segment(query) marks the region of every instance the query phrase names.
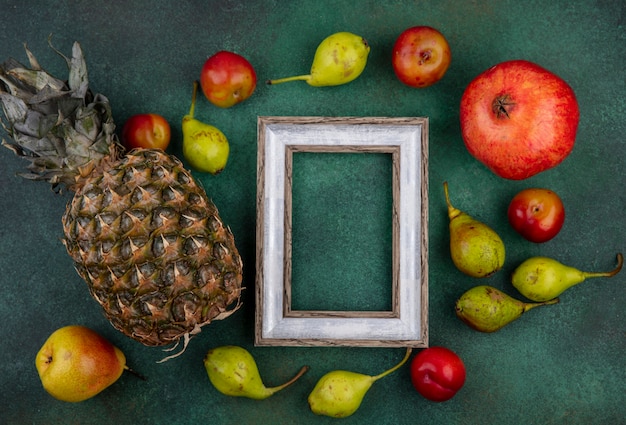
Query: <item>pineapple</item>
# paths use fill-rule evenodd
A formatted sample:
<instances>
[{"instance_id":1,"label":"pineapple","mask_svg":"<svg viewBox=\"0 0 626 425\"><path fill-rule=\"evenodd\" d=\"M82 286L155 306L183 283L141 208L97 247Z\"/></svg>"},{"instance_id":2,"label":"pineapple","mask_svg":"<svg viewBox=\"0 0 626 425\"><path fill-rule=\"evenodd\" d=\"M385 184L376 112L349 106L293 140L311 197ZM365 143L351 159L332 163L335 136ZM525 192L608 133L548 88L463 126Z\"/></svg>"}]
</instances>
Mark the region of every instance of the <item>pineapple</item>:
<instances>
[{"instance_id":1,"label":"pineapple","mask_svg":"<svg viewBox=\"0 0 626 425\"><path fill-rule=\"evenodd\" d=\"M214 204L178 159L159 150L139 149L126 153L116 138L110 105L105 96L92 93L88 86L87 70L80 44L75 42L71 59L54 50L66 60L69 70L67 83L45 72L25 45L30 69L11 58L0 66L0 98L6 119L2 124L13 142L2 141L3 145L30 162L27 173L20 174L27 179L48 181L58 192L65 188L75 193L63 216L64 244L79 274L86 282L93 297L101 306L105 315L114 327L126 335L148 346L164 346L184 340L185 348L190 337L211 321L226 318L239 308L242 278L242 262L230 230L222 222Z\"/></svg>"}]
</instances>

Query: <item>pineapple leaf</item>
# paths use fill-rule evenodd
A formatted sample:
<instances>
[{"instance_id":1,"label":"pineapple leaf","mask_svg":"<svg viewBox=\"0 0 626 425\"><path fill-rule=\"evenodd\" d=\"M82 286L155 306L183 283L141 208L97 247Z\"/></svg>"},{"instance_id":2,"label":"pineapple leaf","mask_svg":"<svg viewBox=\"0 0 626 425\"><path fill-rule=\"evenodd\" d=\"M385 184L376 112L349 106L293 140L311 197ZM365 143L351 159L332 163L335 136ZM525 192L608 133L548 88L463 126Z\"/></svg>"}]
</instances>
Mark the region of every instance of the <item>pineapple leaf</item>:
<instances>
[{"instance_id":1,"label":"pineapple leaf","mask_svg":"<svg viewBox=\"0 0 626 425\"><path fill-rule=\"evenodd\" d=\"M21 81L18 80L7 74L7 71L23 65L11 58L6 61L0 68L0 79L4 84L5 88L4 90L0 84L0 91L5 91L21 99L28 100L33 94L32 90Z\"/></svg>"},{"instance_id":2,"label":"pineapple leaf","mask_svg":"<svg viewBox=\"0 0 626 425\"><path fill-rule=\"evenodd\" d=\"M70 59L52 45L51 41L51 37L49 37L48 42L49 46L59 55L64 58L69 69L69 74L68 83L69 87L74 93L74 97L83 98L87 92L88 86L88 76L86 64L80 43L76 41L73 45L72 50L72 58Z\"/></svg>"},{"instance_id":3,"label":"pineapple leaf","mask_svg":"<svg viewBox=\"0 0 626 425\"><path fill-rule=\"evenodd\" d=\"M68 164L71 164L73 158L76 157L89 158L89 153L92 142L88 137L75 130L69 122L64 122L60 128L63 139L67 141L65 145L66 149L66 153L68 160Z\"/></svg>"},{"instance_id":4,"label":"pineapple leaf","mask_svg":"<svg viewBox=\"0 0 626 425\"><path fill-rule=\"evenodd\" d=\"M48 86L56 90L61 90L65 88L65 84L64 82L53 77L44 71L32 70L21 67L17 67L7 71L7 74L17 80L22 82L27 86L32 87L35 91L39 91Z\"/></svg>"},{"instance_id":5,"label":"pineapple leaf","mask_svg":"<svg viewBox=\"0 0 626 425\"><path fill-rule=\"evenodd\" d=\"M17 134L15 140L23 152L27 152L27 156L44 158L45 159L50 158L49 163L59 163L55 157L57 153L57 149L54 141L47 137L43 138L32 137L24 134Z\"/></svg>"},{"instance_id":6,"label":"pineapple leaf","mask_svg":"<svg viewBox=\"0 0 626 425\"><path fill-rule=\"evenodd\" d=\"M75 187L76 179L80 177L82 168L89 164L93 167L105 157L121 149L114 132L115 128L108 99L99 93L95 95L89 90L86 64L80 44L76 41L73 46L71 60L51 45L49 39L49 46L65 60L69 69L68 84L44 71L30 50L24 45L32 69L25 67L15 59L9 59L0 65L0 100L6 120L0 120L3 127L12 140L8 142L3 140L2 145L30 162L27 173L21 175L28 179L49 181L55 189L60 183L71 189Z\"/></svg>"},{"instance_id":7,"label":"pineapple leaf","mask_svg":"<svg viewBox=\"0 0 626 425\"><path fill-rule=\"evenodd\" d=\"M84 98L88 88L88 77L86 64L80 44L76 41L73 46L72 59L70 65L69 78L68 83L71 90L74 91L73 97Z\"/></svg>"},{"instance_id":8,"label":"pineapple leaf","mask_svg":"<svg viewBox=\"0 0 626 425\"><path fill-rule=\"evenodd\" d=\"M35 95L30 98L28 102L30 104L39 104L65 96L69 93L68 92L55 89L49 86L45 86L42 90L38 91Z\"/></svg>"},{"instance_id":9,"label":"pineapple leaf","mask_svg":"<svg viewBox=\"0 0 626 425\"><path fill-rule=\"evenodd\" d=\"M4 92L0 92L0 100L2 103L3 111L6 117L9 122L22 122L25 120L28 109L25 102L21 99L10 94Z\"/></svg>"},{"instance_id":10,"label":"pineapple leaf","mask_svg":"<svg viewBox=\"0 0 626 425\"><path fill-rule=\"evenodd\" d=\"M38 70L42 70L42 68L35 57L32 53L28 48L26 43L24 43L24 48L26 52L27 56L29 60L29 63L32 69Z\"/></svg>"},{"instance_id":11,"label":"pineapple leaf","mask_svg":"<svg viewBox=\"0 0 626 425\"><path fill-rule=\"evenodd\" d=\"M93 108L82 108L77 111L75 127L76 131L85 136L91 140L96 140L100 131L101 121L96 111L93 110Z\"/></svg>"},{"instance_id":12,"label":"pineapple leaf","mask_svg":"<svg viewBox=\"0 0 626 425\"><path fill-rule=\"evenodd\" d=\"M55 117L49 115L47 116L35 111L32 110L28 111L24 121L15 123L14 128L17 133L21 133L27 136L29 136L41 138L45 136L54 125L56 121Z\"/></svg>"}]
</instances>

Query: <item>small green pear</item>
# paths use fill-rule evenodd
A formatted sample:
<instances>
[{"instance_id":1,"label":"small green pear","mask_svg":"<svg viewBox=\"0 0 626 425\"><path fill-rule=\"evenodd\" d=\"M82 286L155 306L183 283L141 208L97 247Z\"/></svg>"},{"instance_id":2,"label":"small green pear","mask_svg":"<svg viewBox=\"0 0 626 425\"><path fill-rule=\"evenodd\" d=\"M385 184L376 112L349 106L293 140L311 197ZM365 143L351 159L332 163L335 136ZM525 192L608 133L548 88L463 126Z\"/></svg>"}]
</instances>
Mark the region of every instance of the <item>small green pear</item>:
<instances>
[{"instance_id":1,"label":"small green pear","mask_svg":"<svg viewBox=\"0 0 626 425\"><path fill-rule=\"evenodd\" d=\"M495 231L486 224L476 220L466 213L452 206L449 196L447 182L444 182L444 191L448 209L450 238L450 250L452 261L459 270L467 275L478 278L487 277L495 273L503 267L505 259L505 249L503 241Z\"/></svg>"},{"instance_id":2,"label":"small green pear","mask_svg":"<svg viewBox=\"0 0 626 425\"><path fill-rule=\"evenodd\" d=\"M611 277L617 274L621 270L623 263L623 254L617 253L617 265L614 270L607 272L585 272L569 266L564 265L556 260L546 257L532 257L526 260L515 269L512 275L512 284L519 292L527 298L534 301L545 301L557 297L566 290L571 287L582 282L588 278L601 277Z\"/></svg>"},{"instance_id":3,"label":"small green pear","mask_svg":"<svg viewBox=\"0 0 626 425\"><path fill-rule=\"evenodd\" d=\"M348 32L339 32L329 36L321 42L316 51L309 74L270 80L266 83L273 85L291 81L304 80L310 85L316 87L341 85L353 81L362 73L366 65L370 47L366 40L362 37Z\"/></svg>"},{"instance_id":4,"label":"small green pear","mask_svg":"<svg viewBox=\"0 0 626 425\"><path fill-rule=\"evenodd\" d=\"M489 333L497 331L517 319L524 313L533 308L544 305L555 304L559 302L558 298L539 303L529 303L520 301L493 287L486 285L479 285L468 290L458 299L455 305L456 316L473 329L482 332Z\"/></svg>"},{"instance_id":5,"label":"small green pear","mask_svg":"<svg viewBox=\"0 0 626 425\"><path fill-rule=\"evenodd\" d=\"M198 86L198 81L194 81L191 107L189 113L183 117L182 123L183 143L183 154L185 158L191 165L195 169L202 172L208 172L215 175L219 173L225 168L229 154L229 143L225 135L217 128L213 126L202 122L194 118L195 105Z\"/></svg>"},{"instance_id":6,"label":"small green pear","mask_svg":"<svg viewBox=\"0 0 626 425\"><path fill-rule=\"evenodd\" d=\"M391 373L400 368L409 358L412 350L409 346L402 361L392 368L376 376L371 376L344 370L338 370L332 371L324 375L317 383L308 398L308 403L312 412L318 415L322 415L339 418L347 417L353 414L359 408L364 397L374 382Z\"/></svg>"},{"instance_id":7,"label":"small green pear","mask_svg":"<svg viewBox=\"0 0 626 425\"><path fill-rule=\"evenodd\" d=\"M206 371L211 382L218 391L226 395L238 397L245 397L258 400L266 399L277 392L292 384L308 371L309 367L305 366L289 381L279 386L269 388L265 386L260 376L257 365L252 355L244 348L237 346L221 346L208 351L203 361Z\"/></svg>"}]
</instances>

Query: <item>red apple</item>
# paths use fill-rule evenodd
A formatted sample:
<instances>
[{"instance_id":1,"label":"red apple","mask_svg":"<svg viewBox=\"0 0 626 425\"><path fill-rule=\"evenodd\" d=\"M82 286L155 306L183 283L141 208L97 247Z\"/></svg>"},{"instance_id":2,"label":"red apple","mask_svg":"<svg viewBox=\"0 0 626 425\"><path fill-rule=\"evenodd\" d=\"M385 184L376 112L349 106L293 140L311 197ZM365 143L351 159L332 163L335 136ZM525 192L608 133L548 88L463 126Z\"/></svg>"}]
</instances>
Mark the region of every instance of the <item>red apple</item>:
<instances>
[{"instance_id":1,"label":"red apple","mask_svg":"<svg viewBox=\"0 0 626 425\"><path fill-rule=\"evenodd\" d=\"M451 59L451 52L446 39L438 30L427 26L417 26L406 29L397 39L392 50L392 63L394 71L399 80L408 86L419 88L430 86L440 80L448 69Z\"/></svg>"},{"instance_id":2,"label":"red apple","mask_svg":"<svg viewBox=\"0 0 626 425\"><path fill-rule=\"evenodd\" d=\"M222 108L228 108L245 100L252 95L256 87L257 79L255 71L253 67L247 59L242 56L232 52L226 51L221 51L216 53L207 59L202 68L200 78L200 83L204 94L211 103Z\"/></svg>"},{"instance_id":3,"label":"red apple","mask_svg":"<svg viewBox=\"0 0 626 425\"><path fill-rule=\"evenodd\" d=\"M532 242L541 243L545 242L555 237L559 232L563 225L565 217L565 212L563 204L559 196L551 190L539 188L529 188L521 191L514 196L509 205L508 212L508 218L512 227L526 239Z\"/></svg>"},{"instance_id":4,"label":"red apple","mask_svg":"<svg viewBox=\"0 0 626 425\"><path fill-rule=\"evenodd\" d=\"M573 150L579 119L579 107L573 90L563 79L534 63L523 60L512 60L495 65L479 75L466 87L461 100L460 115L462 137L469 153L501 177L514 180L522 180L554 167L561 163Z\"/></svg>"}]
</instances>

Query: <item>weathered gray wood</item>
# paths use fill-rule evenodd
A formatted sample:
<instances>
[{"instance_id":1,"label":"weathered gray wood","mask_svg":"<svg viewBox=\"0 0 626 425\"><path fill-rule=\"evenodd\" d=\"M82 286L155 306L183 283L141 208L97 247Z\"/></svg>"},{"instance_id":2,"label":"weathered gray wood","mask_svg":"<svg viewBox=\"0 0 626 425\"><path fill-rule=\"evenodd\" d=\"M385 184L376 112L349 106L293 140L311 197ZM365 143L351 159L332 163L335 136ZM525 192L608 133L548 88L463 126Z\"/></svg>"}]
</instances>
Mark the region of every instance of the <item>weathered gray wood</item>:
<instances>
[{"instance_id":1,"label":"weathered gray wood","mask_svg":"<svg viewBox=\"0 0 626 425\"><path fill-rule=\"evenodd\" d=\"M424 347L428 345L428 255L427 251L428 183L428 122L427 118L349 117L258 117L257 195L256 310L255 345L286 345L403 346ZM393 233L392 311L300 311L291 309L291 202L292 156L294 152L339 152L388 153L392 155Z\"/></svg>"}]
</instances>

